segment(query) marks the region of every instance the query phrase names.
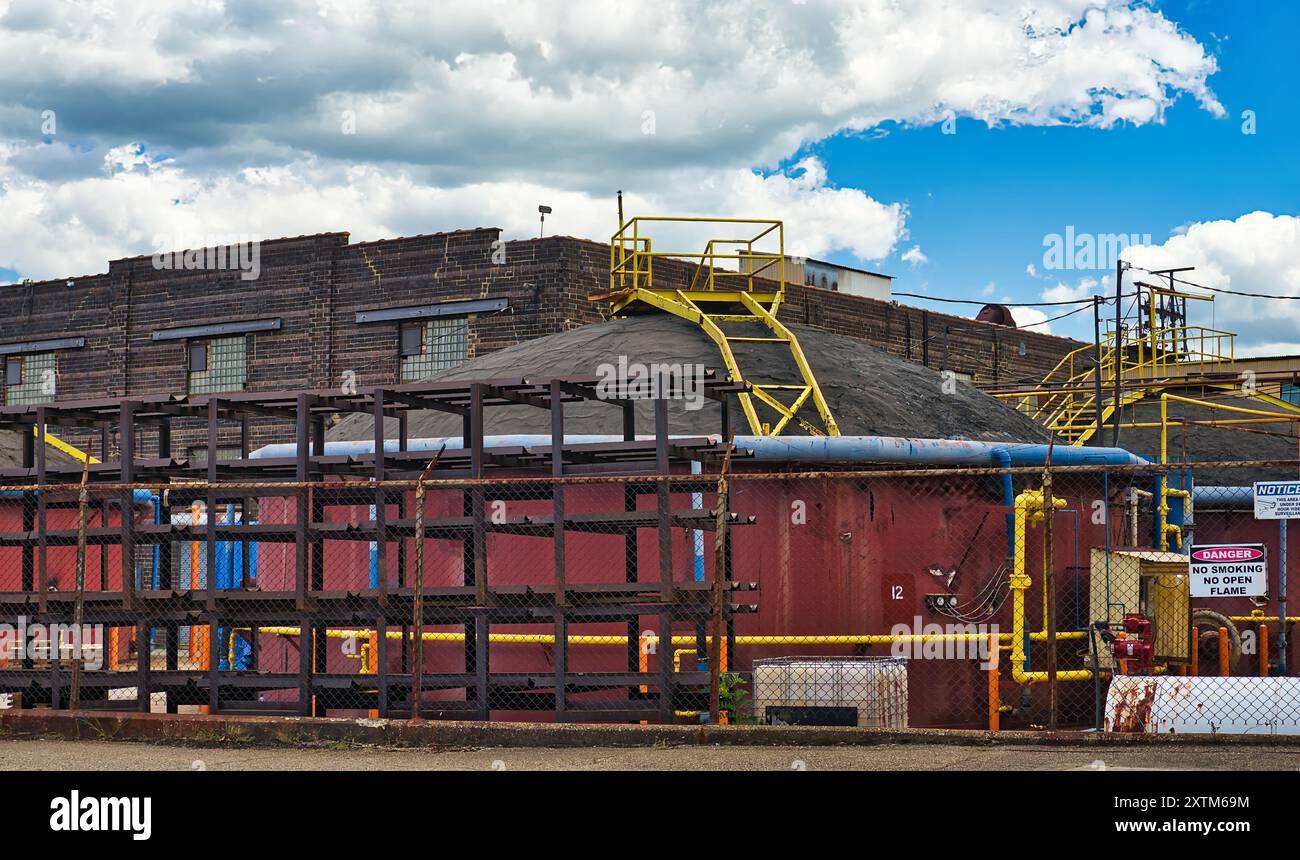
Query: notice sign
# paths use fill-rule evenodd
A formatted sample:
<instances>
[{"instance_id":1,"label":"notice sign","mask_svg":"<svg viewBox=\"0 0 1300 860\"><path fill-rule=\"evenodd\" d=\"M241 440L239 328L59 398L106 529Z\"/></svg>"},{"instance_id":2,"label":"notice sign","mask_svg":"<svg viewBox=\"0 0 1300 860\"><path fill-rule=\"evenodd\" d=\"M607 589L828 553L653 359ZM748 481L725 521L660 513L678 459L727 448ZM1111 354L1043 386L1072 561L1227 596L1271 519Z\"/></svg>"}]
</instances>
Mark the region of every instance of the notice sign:
<instances>
[{"instance_id":1,"label":"notice sign","mask_svg":"<svg viewBox=\"0 0 1300 860\"><path fill-rule=\"evenodd\" d=\"M1254 487L1254 515L1256 519L1278 520L1283 519L1300 518L1300 482L1255 482Z\"/></svg>"},{"instance_id":2,"label":"notice sign","mask_svg":"<svg viewBox=\"0 0 1300 860\"><path fill-rule=\"evenodd\" d=\"M1264 595L1267 591L1267 562L1264 544L1233 544L1229 545L1207 545L1193 546L1190 556L1190 594L1195 597L1244 597Z\"/></svg>"}]
</instances>

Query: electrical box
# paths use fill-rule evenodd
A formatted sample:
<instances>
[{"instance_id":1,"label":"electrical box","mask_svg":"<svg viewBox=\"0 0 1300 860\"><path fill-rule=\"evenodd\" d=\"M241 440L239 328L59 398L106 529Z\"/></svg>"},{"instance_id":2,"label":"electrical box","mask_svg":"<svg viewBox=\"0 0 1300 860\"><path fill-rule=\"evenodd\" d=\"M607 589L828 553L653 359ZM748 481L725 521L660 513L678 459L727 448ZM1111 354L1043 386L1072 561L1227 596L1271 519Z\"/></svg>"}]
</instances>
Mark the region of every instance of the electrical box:
<instances>
[{"instance_id":1,"label":"electrical box","mask_svg":"<svg viewBox=\"0 0 1300 860\"><path fill-rule=\"evenodd\" d=\"M1178 553L1149 550L1092 548L1091 553L1089 598L1089 622L1105 621L1111 629L1121 629L1126 613L1138 613L1152 620L1156 663L1189 663L1191 654L1191 614L1190 581L1187 557ZM1113 659L1107 650L1099 648L1099 662L1103 668L1113 668Z\"/></svg>"}]
</instances>

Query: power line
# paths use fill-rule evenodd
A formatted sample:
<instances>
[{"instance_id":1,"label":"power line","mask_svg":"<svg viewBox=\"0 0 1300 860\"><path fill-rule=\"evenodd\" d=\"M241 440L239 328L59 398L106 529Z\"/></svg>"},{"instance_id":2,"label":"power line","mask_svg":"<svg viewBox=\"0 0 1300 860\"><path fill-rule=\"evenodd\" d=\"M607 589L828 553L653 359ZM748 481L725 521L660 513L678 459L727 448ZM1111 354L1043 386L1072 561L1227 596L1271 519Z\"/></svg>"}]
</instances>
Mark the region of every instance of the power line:
<instances>
[{"instance_id":1,"label":"power line","mask_svg":"<svg viewBox=\"0 0 1300 860\"><path fill-rule=\"evenodd\" d=\"M1171 276L1165 273L1130 264L1128 264L1130 268L1169 279L1174 283L1218 293L1256 298L1282 300L1300 300L1300 295L1283 295L1248 292L1210 286Z\"/></svg>"},{"instance_id":2,"label":"power line","mask_svg":"<svg viewBox=\"0 0 1300 860\"><path fill-rule=\"evenodd\" d=\"M1084 311L1088 309L1087 307L1080 307L1073 310L1036 322L1016 326L1019 329L1024 329L1038 325L1042 325L1059 320ZM1093 303L1090 299L1089 306Z\"/></svg>"},{"instance_id":3,"label":"power line","mask_svg":"<svg viewBox=\"0 0 1300 860\"><path fill-rule=\"evenodd\" d=\"M1083 299L1046 302L1008 302L1002 303L977 300L967 300L933 296L926 294L921 294L906 292L892 292L891 295L918 298L938 302L979 305L1002 304L1010 308L1023 307L1057 306L1072 305L1092 305L1095 299L1091 296ZM1106 298L1105 303L1113 303L1113 298ZM1137 294L1131 293L1124 296L1132 296Z\"/></svg>"}]
</instances>

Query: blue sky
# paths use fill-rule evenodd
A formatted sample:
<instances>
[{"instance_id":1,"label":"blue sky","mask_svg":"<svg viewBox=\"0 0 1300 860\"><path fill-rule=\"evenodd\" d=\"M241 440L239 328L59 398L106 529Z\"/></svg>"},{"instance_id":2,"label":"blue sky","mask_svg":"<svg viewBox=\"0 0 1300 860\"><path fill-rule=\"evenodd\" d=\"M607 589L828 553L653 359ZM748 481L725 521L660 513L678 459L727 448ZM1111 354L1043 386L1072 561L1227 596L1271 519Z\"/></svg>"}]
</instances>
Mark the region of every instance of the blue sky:
<instances>
[{"instance_id":1,"label":"blue sky","mask_svg":"<svg viewBox=\"0 0 1300 860\"><path fill-rule=\"evenodd\" d=\"M1163 125L1086 128L989 127L974 119L958 118L956 135L944 135L940 127L892 128L882 137L839 135L809 149L823 158L832 182L871 189L874 196L907 203L910 237L878 267L895 277L895 290L974 299L992 282L994 300L1033 301L1058 279L1074 285L1085 272L1061 272L1050 282L1028 276L1025 265L1034 262L1041 273L1044 235L1073 225L1079 232L1149 234L1158 245L1179 229L1197 222L1235 218L1255 210L1295 213L1300 196L1300 113L1296 93L1300 83L1300 52L1294 43L1300 28L1300 4L1285 2L1240 3L1170 2L1159 7L1217 55L1220 70L1208 80L1228 114L1218 119L1186 97L1169 109ZM1083 313L1052 326L1055 332L1091 339L1091 313ZM900 261L899 254L916 243L930 260L919 267ZM970 313L956 306L909 298L902 301L949 312ZM1256 111L1256 135L1242 134L1242 114L1246 110ZM1093 273L1113 293L1113 268ZM853 256L838 252L832 258L853 265ZM1070 308L1044 309L1051 316Z\"/></svg>"}]
</instances>

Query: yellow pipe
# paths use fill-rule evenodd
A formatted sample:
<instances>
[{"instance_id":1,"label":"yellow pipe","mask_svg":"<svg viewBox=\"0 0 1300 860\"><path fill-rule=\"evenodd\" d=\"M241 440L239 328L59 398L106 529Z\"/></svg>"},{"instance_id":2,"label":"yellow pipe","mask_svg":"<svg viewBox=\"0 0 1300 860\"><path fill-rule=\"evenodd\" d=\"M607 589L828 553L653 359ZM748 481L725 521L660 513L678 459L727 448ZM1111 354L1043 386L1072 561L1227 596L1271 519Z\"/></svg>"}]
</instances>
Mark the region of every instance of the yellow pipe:
<instances>
[{"instance_id":1,"label":"yellow pipe","mask_svg":"<svg viewBox=\"0 0 1300 860\"><path fill-rule=\"evenodd\" d=\"M1032 672L1025 669L1027 658L1024 647L1025 635L1025 593L1032 583L1026 572L1024 547L1028 523L1043 518L1044 497L1041 490L1025 490L1015 498L1014 521L1016 548L1010 585L1013 597L1011 645L1012 677L1016 683L1025 684L1040 683L1048 680L1048 673L1043 671ZM1091 670L1065 670L1056 672L1057 681L1075 681L1090 680L1093 676ZM1053 507L1064 507L1065 499L1053 498Z\"/></svg>"},{"instance_id":2,"label":"yellow pipe","mask_svg":"<svg viewBox=\"0 0 1300 860\"><path fill-rule=\"evenodd\" d=\"M1280 622L1279 616L1266 616L1261 613L1244 616L1229 616L1229 620L1236 622ZM1286 621L1291 623L1300 622L1300 616L1287 616Z\"/></svg>"},{"instance_id":3,"label":"yellow pipe","mask_svg":"<svg viewBox=\"0 0 1300 860\"><path fill-rule=\"evenodd\" d=\"M772 634L739 635L735 637L737 646L763 646L797 644L865 645L887 645L901 642L918 643L941 641L983 641L989 634L979 633L938 633L931 634ZM517 644L555 644L555 634L492 633L489 640L494 643ZM569 644L623 646L628 641L624 635L572 635L568 637ZM423 632L421 639L428 642L463 642L465 634L452 632ZM327 638L367 638L373 634L369 629L330 629L326 631ZM299 636L298 627L260 627L258 632L270 635ZM1057 640L1081 640L1087 638L1087 631L1062 631L1057 633ZM695 636L681 634L672 637L672 645L690 645L696 642ZM1046 631L1029 632L1030 641L1047 641ZM387 631L388 639L402 639L401 631ZM651 643L659 643L656 633L641 638ZM1000 640L1011 642L1012 633L999 633Z\"/></svg>"}]
</instances>

